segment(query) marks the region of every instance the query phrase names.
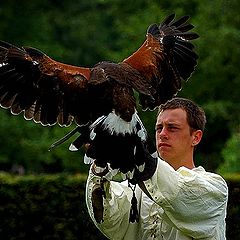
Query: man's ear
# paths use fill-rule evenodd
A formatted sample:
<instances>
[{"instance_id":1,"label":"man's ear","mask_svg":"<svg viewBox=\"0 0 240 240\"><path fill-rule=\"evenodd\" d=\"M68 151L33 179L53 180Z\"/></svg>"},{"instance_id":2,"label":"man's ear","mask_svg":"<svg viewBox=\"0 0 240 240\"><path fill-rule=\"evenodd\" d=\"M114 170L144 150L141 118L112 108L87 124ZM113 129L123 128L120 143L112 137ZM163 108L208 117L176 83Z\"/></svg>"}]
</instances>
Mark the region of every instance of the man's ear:
<instances>
[{"instance_id":1,"label":"man's ear","mask_svg":"<svg viewBox=\"0 0 240 240\"><path fill-rule=\"evenodd\" d=\"M193 132L192 135L192 146L196 146L201 141L203 134L204 133L200 130L197 130Z\"/></svg>"}]
</instances>

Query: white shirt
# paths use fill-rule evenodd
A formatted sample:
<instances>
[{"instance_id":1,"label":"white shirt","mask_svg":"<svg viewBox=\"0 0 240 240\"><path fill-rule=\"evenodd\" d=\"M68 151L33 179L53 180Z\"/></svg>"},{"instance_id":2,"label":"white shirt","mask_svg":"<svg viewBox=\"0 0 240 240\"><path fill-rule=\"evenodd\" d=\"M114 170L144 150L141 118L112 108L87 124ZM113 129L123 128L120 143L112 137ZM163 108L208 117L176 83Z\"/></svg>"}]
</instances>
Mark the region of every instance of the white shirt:
<instances>
[{"instance_id":1,"label":"white shirt","mask_svg":"<svg viewBox=\"0 0 240 240\"><path fill-rule=\"evenodd\" d=\"M103 222L99 224L94 219L91 197L93 186L100 183L100 178L96 176L90 171L86 188L86 201L89 213L94 223L104 235L110 239L116 240L120 239L131 240L165 239L172 240L204 239L213 240L221 240L226 239L225 234L225 221L227 204L228 190L226 183L222 177L213 173L207 172L201 167L195 168L191 170L184 167L180 168L176 171L167 163L159 159L156 171L152 177L144 183L153 200L152 200L137 186L135 191L138 202L138 209L140 216L139 222L129 223L129 215L131 204L132 194L132 190L128 187L126 182L121 183L112 181L105 182L106 200L104 197L104 211Z\"/></svg>"}]
</instances>

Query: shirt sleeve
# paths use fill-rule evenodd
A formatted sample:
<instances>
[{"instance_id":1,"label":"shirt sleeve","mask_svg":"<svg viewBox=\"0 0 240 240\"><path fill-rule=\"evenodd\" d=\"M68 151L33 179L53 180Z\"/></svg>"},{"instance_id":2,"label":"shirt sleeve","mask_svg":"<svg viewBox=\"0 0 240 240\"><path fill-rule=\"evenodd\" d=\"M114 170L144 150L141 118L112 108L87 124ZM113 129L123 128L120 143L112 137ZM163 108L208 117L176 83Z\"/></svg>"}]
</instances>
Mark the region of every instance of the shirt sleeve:
<instances>
[{"instance_id":1,"label":"shirt sleeve","mask_svg":"<svg viewBox=\"0 0 240 240\"><path fill-rule=\"evenodd\" d=\"M91 199L93 188L100 185L100 177L94 175L90 169L89 175L87 180L86 193L86 202L90 216L95 224L104 235L111 239L123 239L126 232L129 226L129 210L131 206L132 190L128 187L126 182L120 183L112 181L104 181L104 187L106 198L103 198L103 208L104 206L103 215L103 220L101 223L97 223L94 217L93 208Z\"/></svg>"},{"instance_id":2,"label":"shirt sleeve","mask_svg":"<svg viewBox=\"0 0 240 240\"><path fill-rule=\"evenodd\" d=\"M167 163L159 159L157 169L152 178L144 182L147 190L154 201L164 209L164 219L171 225L175 227L188 236L195 238L204 238L213 236L217 230L217 227L220 221L224 221L227 202L228 191L226 183L222 177L213 173L206 172L203 168L192 170L182 167L176 171Z\"/></svg>"}]
</instances>

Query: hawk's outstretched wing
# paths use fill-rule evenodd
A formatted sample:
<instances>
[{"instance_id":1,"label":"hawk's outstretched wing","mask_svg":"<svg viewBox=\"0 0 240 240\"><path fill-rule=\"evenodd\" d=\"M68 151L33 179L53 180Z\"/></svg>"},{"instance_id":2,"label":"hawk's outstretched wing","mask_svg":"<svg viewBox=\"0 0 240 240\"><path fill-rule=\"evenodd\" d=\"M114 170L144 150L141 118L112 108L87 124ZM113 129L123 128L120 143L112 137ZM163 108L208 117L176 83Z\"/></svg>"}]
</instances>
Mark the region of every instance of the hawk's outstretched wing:
<instances>
[{"instance_id":1,"label":"hawk's outstretched wing","mask_svg":"<svg viewBox=\"0 0 240 240\"><path fill-rule=\"evenodd\" d=\"M25 119L41 123L44 125L52 125L57 122L63 126L68 126L72 121L75 116L79 122L83 123L88 121L89 114L89 110L86 105L87 89L87 84L90 77L90 69L86 68L76 67L60 63L53 60L38 50L33 48L19 48L8 43L0 41L0 103L2 107L9 108L13 114L20 114L23 110Z\"/></svg>"},{"instance_id":2,"label":"hawk's outstretched wing","mask_svg":"<svg viewBox=\"0 0 240 240\"><path fill-rule=\"evenodd\" d=\"M188 31L195 27L186 21L188 21L190 16L184 16L175 21L175 14L168 16L160 25L154 24L150 25L147 31L147 35L146 39L140 48L129 57L122 62L128 64L139 72L145 79L146 83L138 86L141 92L139 93L150 90L152 99L147 97L148 92L140 95L140 100L144 109L152 109L173 97L181 88L181 82L188 79L193 72L197 64L198 57L194 50L194 46L190 41L199 37L196 33L190 32Z\"/></svg>"}]
</instances>

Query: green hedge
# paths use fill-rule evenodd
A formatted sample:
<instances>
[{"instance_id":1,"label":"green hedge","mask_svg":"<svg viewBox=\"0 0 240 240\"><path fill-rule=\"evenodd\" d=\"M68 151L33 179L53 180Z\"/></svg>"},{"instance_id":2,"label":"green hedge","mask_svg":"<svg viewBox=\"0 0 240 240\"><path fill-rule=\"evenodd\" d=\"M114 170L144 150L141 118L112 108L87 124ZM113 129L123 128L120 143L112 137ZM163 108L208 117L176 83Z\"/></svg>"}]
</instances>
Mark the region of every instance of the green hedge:
<instances>
[{"instance_id":1,"label":"green hedge","mask_svg":"<svg viewBox=\"0 0 240 240\"><path fill-rule=\"evenodd\" d=\"M226 220L227 224L227 239L236 240L238 240L240 235L240 174L232 174L228 176L226 174L225 179L227 180L229 191L229 198L228 203L227 218Z\"/></svg>"},{"instance_id":2,"label":"green hedge","mask_svg":"<svg viewBox=\"0 0 240 240\"><path fill-rule=\"evenodd\" d=\"M57 175L42 175L14 176L0 172L0 240L11 240L15 239L19 240L56 239L66 240L71 239L86 239L91 240L106 239L96 228L93 224L87 212L85 201L85 188L86 176L82 175L67 175L63 174ZM227 221L227 239L238 239L240 234L240 176L226 176L229 188L229 199Z\"/></svg>"},{"instance_id":3,"label":"green hedge","mask_svg":"<svg viewBox=\"0 0 240 240\"><path fill-rule=\"evenodd\" d=\"M63 240L74 239L105 239L92 223L87 211L84 194L86 176L78 175L59 175L17 176L13 176L6 174L0 174L0 240L11 240L15 239L19 240L44 239L59 239Z\"/></svg>"}]
</instances>

